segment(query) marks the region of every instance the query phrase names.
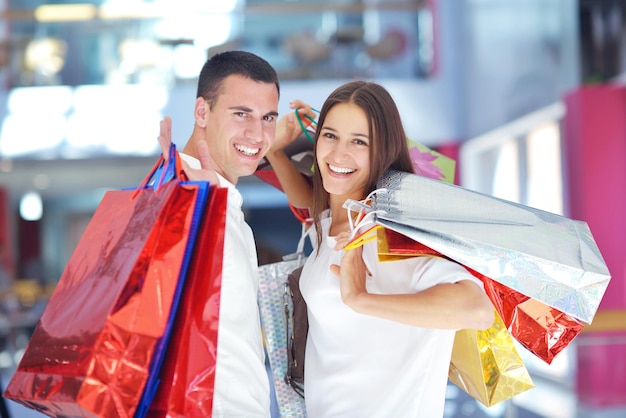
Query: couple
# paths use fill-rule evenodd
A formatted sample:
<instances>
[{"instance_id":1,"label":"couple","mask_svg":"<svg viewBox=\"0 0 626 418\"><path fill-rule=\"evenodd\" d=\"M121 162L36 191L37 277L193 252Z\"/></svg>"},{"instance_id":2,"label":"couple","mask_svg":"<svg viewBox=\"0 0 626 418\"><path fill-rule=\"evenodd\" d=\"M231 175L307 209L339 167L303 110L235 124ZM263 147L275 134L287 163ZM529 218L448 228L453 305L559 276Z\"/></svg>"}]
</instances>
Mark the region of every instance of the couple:
<instances>
[{"instance_id":1,"label":"couple","mask_svg":"<svg viewBox=\"0 0 626 418\"><path fill-rule=\"evenodd\" d=\"M493 308L480 283L460 265L440 258L420 257L379 264L375 241L349 251L342 250L351 233L349 214L342 206L346 199L363 200L375 187L378 180L388 169L413 172L406 138L396 105L387 91L378 84L359 81L343 84L330 95L321 109L315 135L315 163L312 189L292 165L282 149L302 133L292 111L278 122L279 83L274 69L261 57L238 50L211 56L200 73L194 113L195 122L192 134L182 152L183 167L190 180L204 180L229 189L220 309L218 356L212 416L260 417L270 415L269 379L264 368L264 355L257 303L257 260L252 232L243 217L241 196L234 187L239 177L254 174L260 159L267 155L292 206L309 209L314 219L314 249L302 271L300 286L308 307L309 329L306 350L306 408L309 417L342 416L346 417L387 416L442 417L450 358L456 329L489 327L493 320ZM167 150L171 141L171 119L161 121L160 145ZM289 105L305 116L315 116L309 106L296 100Z\"/></svg>"}]
</instances>

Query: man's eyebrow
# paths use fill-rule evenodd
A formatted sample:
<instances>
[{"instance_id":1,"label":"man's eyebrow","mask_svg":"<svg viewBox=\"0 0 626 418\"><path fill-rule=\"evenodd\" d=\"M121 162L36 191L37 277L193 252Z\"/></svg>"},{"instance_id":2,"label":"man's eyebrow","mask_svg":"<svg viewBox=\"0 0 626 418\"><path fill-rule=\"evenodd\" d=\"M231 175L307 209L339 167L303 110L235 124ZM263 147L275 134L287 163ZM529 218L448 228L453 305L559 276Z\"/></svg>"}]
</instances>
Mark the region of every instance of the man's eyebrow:
<instances>
[{"instance_id":1,"label":"man's eyebrow","mask_svg":"<svg viewBox=\"0 0 626 418\"><path fill-rule=\"evenodd\" d=\"M245 106L232 106L228 108L230 109L228 110L235 110L250 113L254 110L250 108Z\"/></svg>"},{"instance_id":2,"label":"man's eyebrow","mask_svg":"<svg viewBox=\"0 0 626 418\"><path fill-rule=\"evenodd\" d=\"M246 106L232 106L228 109L232 110L244 112L248 113L252 113L253 111L254 110ZM276 117L280 114L276 111L269 111L271 112L267 112L264 116L272 116Z\"/></svg>"}]
</instances>

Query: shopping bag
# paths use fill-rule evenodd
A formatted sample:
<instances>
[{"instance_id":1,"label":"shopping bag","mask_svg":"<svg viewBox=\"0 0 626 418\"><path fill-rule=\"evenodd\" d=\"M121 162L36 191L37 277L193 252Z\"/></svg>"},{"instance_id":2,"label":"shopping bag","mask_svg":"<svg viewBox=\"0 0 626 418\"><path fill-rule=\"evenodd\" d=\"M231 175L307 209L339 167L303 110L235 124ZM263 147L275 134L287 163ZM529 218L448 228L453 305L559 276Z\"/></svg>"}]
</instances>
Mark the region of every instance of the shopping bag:
<instances>
[{"instance_id":1,"label":"shopping bag","mask_svg":"<svg viewBox=\"0 0 626 418\"><path fill-rule=\"evenodd\" d=\"M404 235L508 287L586 323L591 323L610 280L610 273L586 223L486 195L450 184L409 173L389 171L379 182L372 198L370 212L374 212L374 223Z\"/></svg>"},{"instance_id":2,"label":"shopping bag","mask_svg":"<svg viewBox=\"0 0 626 418\"><path fill-rule=\"evenodd\" d=\"M414 172L418 175L450 183L454 183L456 165L456 161L420 143L411 139L407 139L409 147L409 153L413 164Z\"/></svg>"},{"instance_id":3,"label":"shopping bag","mask_svg":"<svg viewBox=\"0 0 626 418\"><path fill-rule=\"evenodd\" d=\"M290 360L295 356L288 351L294 349L293 343L294 329L294 306L290 291L289 276L303 266L306 259L303 249L305 239L312 230L303 223L303 231L295 253L285 256L283 261L259 266L259 305L262 327L277 401L281 417L306 417L304 401L302 395L303 389L289 381L286 377L290 375ZM296 355L295 357L304 359L301 355Z\"/></svg>"},{"instance_id":4,"label":"shopping bag","mask_svg":"<svg viewBox=\"0 0 626 418\"><path fill-rule=\"evenodd\" d=\"M210 417L212 413L217 353L219 313L227 197L228 189L212 187L207 206L193 251L180 303L177 311L172 334L167 348L163 365L159 374L159 386L147 414L148 418L165 417Z\"/></svg>"},{"instance_id":5,"label":"shopping bag","mask_svg":"<svg viewBox=\"0 0 626 418\"><path fill-rule=\"evenodd\" d=\"M449 380L486 406L491 406L515 396L534 387L532 380L524 364L515 347L514 342L497 312L494 312L495 318L493 325L485 330L464 329L456 332L449 369Z\"/></svg>"},{"instance_id":6,"label":"shopping bag","mask_svg":"<svg viewBox=\"0 0 626 418\"><path fill-rule=\"evenodd\" d=\"M133 190L113 190L105 194L72 255L34 331L21 360L3 396L50 416L67 417L133 417L143 404L149 403L176 307L179 298L198 226L197 220L205 205L208 188L201 184L184 183L179 176L179 161L172 146L167 164L162 157L141 185Z\"/></svg>"},{"instance_id":7,"label":"shopping bag","mask_svg":"<svg viewBox=\"0 0 626 418\"><path fill-rule=\"evenodd\" d=\"M469 269L474 275L482 280L485 289L496 310L502 318L504 324L511 334L521 345L548 364L551 364L554 359L563 349L569 345L582 330L584 326L580 321L546 304L531 298L501 284L487 277Z\"/></svg>"},{"instance_id":8,"label":"shopping bag","mask_svg":"<svg viewBox=\"0 0 626 418\"><path fill-rule=\"evenodd\" d=\"M482 281L486 292L495 308L512 337L528 350L548 364L582 331L584 325L574 318L558 310L499 283L472 269L464 266L471 273ZM394 231L384 228L377 228L378 256L381 261L391 261L395 259L424 255L445 257L436 251L428 247Z\"/></svg>"}]
</instances>

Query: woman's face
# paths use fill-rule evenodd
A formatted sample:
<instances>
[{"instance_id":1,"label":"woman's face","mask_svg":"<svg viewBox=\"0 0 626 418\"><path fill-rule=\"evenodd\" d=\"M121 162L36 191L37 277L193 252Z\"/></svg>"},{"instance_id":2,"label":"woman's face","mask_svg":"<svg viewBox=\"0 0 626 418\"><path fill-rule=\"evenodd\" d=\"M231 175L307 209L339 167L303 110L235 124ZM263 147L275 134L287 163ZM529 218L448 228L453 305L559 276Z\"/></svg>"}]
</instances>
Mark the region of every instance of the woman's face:
<instances>
[{"instance_id":1,"label":"woman's face","mask_svg":"<svg viewBox=\"0 0 626 418\"><path fill-rule=\"evenodd\" d=\"M372 140L369 136L369 121L365 112L357 105L350 103L342 103L334 106L327 114L320 131L316 146L317 161L324 188L329 194L341 196L342 200L349 199L360 200L365 197L370 170L370 163L369 148Z\"/></svg>"}]
</instances>

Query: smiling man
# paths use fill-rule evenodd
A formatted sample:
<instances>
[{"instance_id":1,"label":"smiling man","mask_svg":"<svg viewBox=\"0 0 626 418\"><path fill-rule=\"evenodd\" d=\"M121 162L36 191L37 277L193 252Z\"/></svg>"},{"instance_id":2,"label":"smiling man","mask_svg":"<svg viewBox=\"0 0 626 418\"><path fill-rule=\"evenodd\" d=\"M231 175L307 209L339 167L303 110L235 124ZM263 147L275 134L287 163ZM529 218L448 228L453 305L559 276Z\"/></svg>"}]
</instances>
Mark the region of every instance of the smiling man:
<instances>
[{"instance_id":1,"label":"smiling man","mask_svg":"<svg viewBox=\"0 0 626 418\"><path fill-rule=\"evenodd\" d=\"M242 211L242 197L235 186L239 177L254 174L260 160L271 147L276 133L279 86L277 74L270 64L256 55L241 51L229 51L212 56L204 65L199 76L197 96L194 109L194 129L181 154L186 175L192 180L204 180L229 189L227 207L220 303L215 390L213 396L213 417L270 417L270 397L269 382L265 367L265 359L257 301L258 283L258 265L254 237ZM168 150L171 143L171 119L165 118L161 123L161 133L159 140L164 151ZM198 402L207 401L193 398Z\"/></svg>"}]
</instances>

